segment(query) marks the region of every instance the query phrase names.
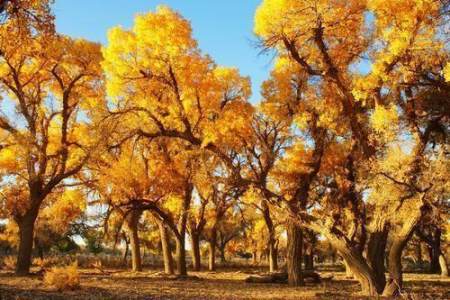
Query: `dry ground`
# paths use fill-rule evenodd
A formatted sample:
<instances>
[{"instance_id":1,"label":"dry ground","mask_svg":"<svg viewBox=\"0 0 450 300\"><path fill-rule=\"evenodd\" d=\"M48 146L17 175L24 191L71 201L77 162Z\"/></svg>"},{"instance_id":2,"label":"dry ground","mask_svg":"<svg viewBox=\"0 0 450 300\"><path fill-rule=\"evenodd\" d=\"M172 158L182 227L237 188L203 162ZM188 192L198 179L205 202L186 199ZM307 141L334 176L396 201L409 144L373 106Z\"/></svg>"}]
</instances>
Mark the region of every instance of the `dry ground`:
<instances>
[{"instance_id":1,"label":"dry ground","mask_svg":"<svg viewBox=\"0 0 450 300\"><path fill-rule=\"evenodd\" d=\"M159 271L155 270L138 273L133 273L116 270L110 270L104 273L92 269L80 271L82 275L80 290L60 293L51 288L44 285L40 276L20 277L13 276L12 272L0 271L0 300L9 299L31 299L35 300L46 299L81 299L85 300L92 299L365 299L356 295L360 287L356 282L344 279L344 273L333 273L333 278L318 285L308 285L304 287L293 288L282 284L253 284L242 281L253 271L249 270L243 272L230 269L217 272L190 272L193 277L185 279L166 278ZM406 274L405 277L407 294L403 295L405 299L450 299L450 279L442 278L436 275L416 274ZM331 273L322 273L324 277Z\"/></svg>"}]
</instances>

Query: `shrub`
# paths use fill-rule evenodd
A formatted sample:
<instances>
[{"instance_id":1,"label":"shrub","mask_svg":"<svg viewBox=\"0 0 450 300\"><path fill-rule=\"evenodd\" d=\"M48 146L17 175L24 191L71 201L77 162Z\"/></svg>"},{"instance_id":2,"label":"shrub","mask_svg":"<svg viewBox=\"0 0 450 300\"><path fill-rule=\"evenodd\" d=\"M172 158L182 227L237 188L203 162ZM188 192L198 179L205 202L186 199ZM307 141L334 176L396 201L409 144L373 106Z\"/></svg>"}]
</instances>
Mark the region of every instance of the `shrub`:
<instances>
[{"instance_id":1,"label":"shrub","mask_svg":"<svg viewBox=\"0 0 450 300\"><path fill-rule=\"evenodd\" d=\"M54 267L45 273L44 278L44 284L55 287L58 291L69 290L74 290L80 288L80 276L79 276L77 263L76 262L72 264L64 267Z\"/></svg>"}]
</instances>

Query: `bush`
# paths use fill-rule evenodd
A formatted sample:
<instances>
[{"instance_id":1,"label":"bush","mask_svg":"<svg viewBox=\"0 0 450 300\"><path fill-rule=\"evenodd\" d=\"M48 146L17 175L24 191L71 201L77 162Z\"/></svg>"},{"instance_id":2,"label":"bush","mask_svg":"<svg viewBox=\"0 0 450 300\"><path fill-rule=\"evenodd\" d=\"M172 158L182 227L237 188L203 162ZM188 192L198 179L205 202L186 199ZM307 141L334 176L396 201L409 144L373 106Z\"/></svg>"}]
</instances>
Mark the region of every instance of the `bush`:
<instances>
[{"instance_id":1,"label":"bush","mask_svg":"<svg viewBox=\"0 0 450 300\"><path fill-rule=\"evenodd\" d=\"M46 272L44 276L44 284L55 287L58 291L69 290L74 290L80 288L80 275L79 277L77 262L64 267L55 267Z\"/></svg>"}]
</instances>

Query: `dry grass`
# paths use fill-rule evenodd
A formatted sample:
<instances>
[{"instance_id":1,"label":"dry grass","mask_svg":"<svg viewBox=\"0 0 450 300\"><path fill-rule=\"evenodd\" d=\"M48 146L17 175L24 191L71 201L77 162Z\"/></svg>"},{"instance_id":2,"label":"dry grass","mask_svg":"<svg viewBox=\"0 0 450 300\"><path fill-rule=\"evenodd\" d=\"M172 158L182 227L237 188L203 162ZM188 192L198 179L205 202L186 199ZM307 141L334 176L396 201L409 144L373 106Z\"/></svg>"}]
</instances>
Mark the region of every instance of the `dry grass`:
<instances>
[{"instance_id":1,"label":"dry grass","mask_svg":"<svg viewBox=\"0 0 450 300\"><path fill-rule=\"evenodd\" d=\"M183 279L165 276L158 270L154 270L138 273L110 270L100 271L92 269L79 270L81 279L81 286L78 290L58 292L44 284L42 278L38 276L33 276L24 278L12 276L11 272L0 271L0 299L31 299L35 300L46 299L175 299L365 299L356 295L359 289L358 283L344 279L344 273L333 273L333 280L325 281L321 284L295 288L280 284L250 284L243 281L252 270L244 272L233 269L222 270L218 272L190 272L194 276ZM450 279L442 278L437 275L405 274L406 297L413 299L450 299ZM322 273L324 277L331 273Z\"/></svg>"},{"instance_id":2,"label":"dry grass","mask_svg":"<svg viewBox=\"0 0 450 300\"><path fill-rule=\"evenodd\" d=\"M43 280L45 285L53 287L58 291L75 290L80 288L80 276L78 270L77 263L72 264L64 267L52 267L49 271L45 272Z\"/></svg>"}]
</instances>

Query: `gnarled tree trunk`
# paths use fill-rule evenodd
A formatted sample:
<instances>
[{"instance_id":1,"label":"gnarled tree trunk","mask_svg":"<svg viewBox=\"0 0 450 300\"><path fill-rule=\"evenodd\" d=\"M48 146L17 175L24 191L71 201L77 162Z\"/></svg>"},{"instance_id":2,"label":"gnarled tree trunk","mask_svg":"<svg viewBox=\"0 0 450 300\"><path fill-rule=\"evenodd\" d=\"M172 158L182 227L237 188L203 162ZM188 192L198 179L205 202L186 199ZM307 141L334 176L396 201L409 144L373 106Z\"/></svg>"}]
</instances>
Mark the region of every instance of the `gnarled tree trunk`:
<instances>
[{"instance_id":1,"label":"gnarled tree trunk","mask_svg":"<svg viewBox=\"0 0 450 300\"><path fill-rule=\"evenodd\" d=\"M421 211L417 210L416 215L411 215L407 222L403 225L398 234L393 234L388 256L388 265L389 277L383 292L383 296L396 296L400 294L402 287L403 283L402 268L401 260L403 251L407 243L411 237L418 222L421 215Z\"/></svg>"},{"instance_id":2,"label":"gnarled tree trunk","mask_svg":"<svg viewBox=\"0 0 450 300\"><path fill-rule=\"evenodd\" d=\"M370 236L367 248L367 260L369 265L372 269L374 273L375 278L377 282L380 287L384 287L386 285L385 268L385 253L388 234L388 230L385 225L382 230L374 231Z\"/></svg>"},{"instance_id":3,"label":"gnarled tree trunk","mask_svg":"<svg viewBox=\"0 0 450 300\"><path fill-rule=\"evenodd\" d=\"M292 286L298 286L304 284L304 279L302 275L301 261L302 259L302 250L303 236L301 228L295 224L294 220L289 220L287 227L287 264L288 280L288 284Z\"/></svg>"}]
</instances>

